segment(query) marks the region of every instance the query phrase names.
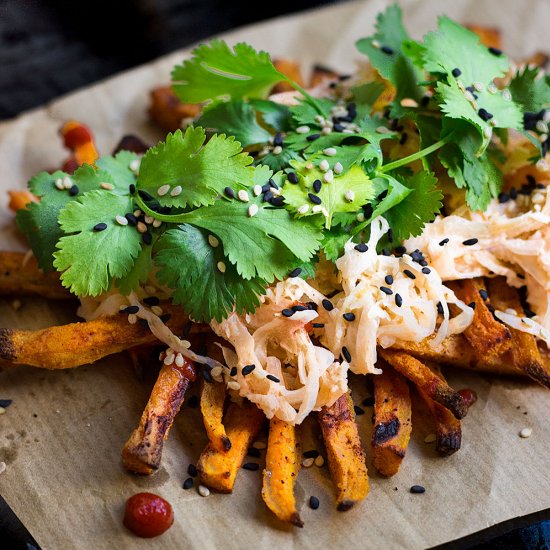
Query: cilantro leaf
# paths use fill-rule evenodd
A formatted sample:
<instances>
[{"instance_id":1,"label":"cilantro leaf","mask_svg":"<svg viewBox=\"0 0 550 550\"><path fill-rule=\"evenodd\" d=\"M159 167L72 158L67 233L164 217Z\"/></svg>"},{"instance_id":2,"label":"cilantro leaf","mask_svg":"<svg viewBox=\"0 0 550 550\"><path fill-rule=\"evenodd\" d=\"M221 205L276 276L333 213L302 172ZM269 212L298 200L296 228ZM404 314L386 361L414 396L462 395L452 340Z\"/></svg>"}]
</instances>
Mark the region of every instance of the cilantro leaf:
<instances>
[{"instance_id":1,"label":"cilantro leaf","mask_svg":"<svg viewBox=\"0 0 550 550\"><path fill-rule=\"evenodd\" d=\"M118 194L128 194L130 185L136 183L137 177L135 172L130 169L130 164L134 161L139 159L138 155L132 152L123 150L118 152L115 156L108 156L97 159L95 164L99 168L96 172L103 181L114 185L114 192Z\"/></svg>"},{"instance_id":2,"label":"cilantro leaf","mask_svg":"<svg viewBox=\"0 0 550 550\"><path fill-rule=\"evenodd\" d=\"M244 147L250 145L268 142L272 134L259 125L256 119L256 113L252 105L241 100L234 100L225 102L217 102L206 108L196 123L199 126L203 127L209 131L233 136Z\"/></svg>"},{"instance_id":3,"label":"cilantro leaf","mask_svg":"<svg viewBox=\"0 0 550 550\"><path fill-rule=\"evenodd\" d=\"M277 156L271 152L264 156L258 156L256 162L269 167L272 171L277 172L291 166L291 161L296 160L301 158L297 152L286 146Z\"/></svg>"},{"instance_id":4,"label":"cilantro leaf","mask_svg":"<svg viewBox=\"0 0 550 550\"><path fill-rule=\"evenodd\" d=\"M155 248L155 263L158 268L158 280L174 290L173 298L175 303L181 304L194 320L207 323L213 319L220 321L235 307L237 313L252 312L259 306L259 296L265 293L265 284L260 278L245 281L240 278L234 266L225 262L226 268L225 273L221 273L217 266L218 262L225 260L222 247L212 247L208 241L208 233L190 225L181 225L177 228L168 230L160 238Z\"/></svg>"},{"instance_id":5,"label":"cilantro leaf","mask_svg":"<svg viewBox=\"0 0 550 550\"><path fill-rule=\"evenodd\" d=\"M355 86L351 88L354 100L360 104L372 107L385 89L384 83L374 81Z\"/></svg>"},{"instance_id":6,"label":"cilantro leaf","mask_svg":"<svg viewBox=\"0 0 550 550\"><path fill-rule=\"evenodd\" d=\"M396 176L411 192L398 203L386 212L385 216L393 231L396 241L402 241L411 236L416 236L421 234L425 224L432 221L442 208L443 195L437 187L437 178L431 173L421 171L406 179L400 176Z\"/></svg>"},{"instance_id":7,"label":"cilantro leaf","mask_svg":"<svg viewBox=\"0 0 550 550\"><path fill-rule=\"evenodd\" d=\"M370 179L359 166L353 166L346 172L334 177L333 181L329 183L324 183L318 193L314 193L313 185L315 180L323 181L324 173L318 168L307 169L305 163L293 163L299 178L298 184L286 183L283 188L283 195L288 208L294 212L304 205L310 205L309 210L301 216L306 217L314 215L312 210L314 205L308 196L309 193L313 193L322 201L320 207L324 208L325 224L326 228L330 229L334 214L338 212L355 212L373 196L373 189ZM346 193L350 193L346 198Z\"/></svg>"},{"instance_id":8,"label":"cilantro leaf","mask_svg":"<svg viewBox=\"0 0 550 550\"><path fill-rule=\"evenodd\" d=\"M265 97L273 85L287 79L272 64L269 54L263 51L257 51L251 46L245 43L237 43L232 50L225 41L215 39L207 44L202 44L193 51L193 57L174 68L172 72L173 89L183 103L199 103L203 101L229 97L235 99L256 97L260 98Z\"/></svg>"},{"instance_id":9,"label":"cilantro leaf","mask_svg":"<svg viewBox=\"0 0 550 550\"><path fill-rule=\"evenodd\" d=\"M250 102L255 109L259 112L264 123L271 127L274 131L286 131L290 130L290 123L291 117L290 110L287 106L273 101L257 99L250 100Z\"/></svg>"},{"instance_id":10,"label":"cilantro leaf","mask_svg":"<svg viewBox=\"0 0 550 550\"><path fill-rule=\"evenodd\" d=\"M358 40L356 46L360 52L367 55L371 63L383 77L390 81L396 88L396 102L406 97L418 100L422 97L422 91L417 84L422 79L422 74L403 53L402 48L403 42L410 38L403 25L401 8L395 3L387 7L386 11L379 14L377 19L375 36ZM391 54L388 49L385 53L382 48L390 48Z\"/></svg>"},{"instance_id":11,"label":"cilantro leaf","mask_svg":"<svg viewBox=\"0 0 550 550\"><path fill-rule=\"evenodd\" d=\"M135 258L139 255L141 236L134 227L120 225L114 221L115 215L123 215L133 209L132 198L118 195L110 191L97 190L88 192L75 201L71 201L59 214L59 224L66 235L59 240L55 254L54 266L60 271L62 284L76 294L82 296L96 296L108 290L114 278L124 277L132 268ZM107 228L102 231L94 231L94 226L102 222L107 223Z\"/></svg>"},{"instance_id":12,"label":"cilantro leaf","mask_svg":"<svg viewBox=\"0 0 550 550\"><path fill-rule=\"evenodd\" d=\"M511 94L514 102L520 104L525 112L537 112L544 108L550 107L550 75L544 74L539 78L540 67L534 67L526 66L521 72L517 71L510 83L509 88Z\"/></svg>"},{"instance_id":13,"label":"cilantro leaf","mask_svg":"<svg viewBox=\"0 0 550 550\"><path fill-rule=\"evenodd\" d=\"M153 248L152 246L142 246L131 270L126 275L116 280L116 285L122 294L126 296L139 287L139 285L145 283L148 279L153 268L152 252Z\"/></svg>"},{"instance_id":14,"label":"cilantro leaf","mask_svg":"<svg viewBox=\"0 0 550 550\"><path fill-rule=\"evenodd\" d=\"M254 168L250 166L253 160L248 154L242 152L241 144L233 138L215 134L205 145L206 134L203 128L188 127L184 134L179 130L167 136L165 141L148 150L141 162L138 180L138 189L147 191L163 206L176 206L181 207L206 205L212 203L217 195L223 192L226 186L246 187L253 178ZM181 193L176 196L171 196L170 191L163 196L158 195L159 188L168 184L171 190L180 185Z\"/></svg>"},{"instance_id":15,"label":"cilantro leaf","mask_svg":"<svg viewBox=\"0 0 550 550\"><path fill-rule=\"evenodd\" d=\"M317 100L317 103L321 110L321 112L317 109L309 102L305 98L300 100L298 104L290 107L291 116L296 126L311 126L321 128L321 125L316 117L321 116L325 118L325 119L330 118L330 111L335 106L335 102L331 99L323 98Z\"/></svg>"}]
</instances>

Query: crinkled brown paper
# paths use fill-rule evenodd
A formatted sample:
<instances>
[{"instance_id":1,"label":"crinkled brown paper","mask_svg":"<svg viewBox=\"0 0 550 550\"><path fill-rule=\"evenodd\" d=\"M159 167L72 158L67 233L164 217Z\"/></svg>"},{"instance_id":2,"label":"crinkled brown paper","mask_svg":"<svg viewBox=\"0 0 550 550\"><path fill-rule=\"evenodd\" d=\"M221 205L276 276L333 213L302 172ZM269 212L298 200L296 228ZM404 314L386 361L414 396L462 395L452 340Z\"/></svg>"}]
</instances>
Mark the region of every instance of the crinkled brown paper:
<instances>
[{"instance_id":1,"label":"crinkled brown paper","mask_svg":"<svg viewBox=\"0 0 550 550\"><path fill-rule=\"evenodd\" d=\"M380 548L423 548L461 537L507 519L550 507L550 478L547 465L550 454L549 393L529 382L457 372L448 374L454 387L473 387L480 399L463 423L463 449L449 458L440 458L423 438L433 430L420 402L415 403L412 441L399 475L386 481L371 470L371 492L366 501L347 513L337 513L327 469L314 467L300 472L295 493L306 526L302 529L285 527L272 517L261 500L259 473L240 471L233 494L202 497L194 490L184 491L181 487L189 462L196 462L205 440L198 410L183 406L166 443L161 471L149 478L127 475L120 463L120 450L138 421L153 381L139 382L127 358L121 355L78 369L56 372L21 367L0 373L0 398L11 398L15 402L0 419L0 458L8 467L0 477L0 492L44 549L83 548L320 548L343 547ZM170 67L190 53L188 49L95 85L0 125L0 223L6 227L0 235L0 249L23 247L12 228L12 215L8 212L5 190L24 187L26 180L38 171L59 166L66 155L56 134L61 122L71 117L81 120L93 128L101 152L109 153L123 133L132 132L152 141L159 137L147 121L146 108L150 88L168 82ZM372 32L376 15L387 3L373 0L361 3L350 3L250 26L224 35L232 43L243 40L279 56L300 59L307 68L315 61L349 73L359 57L353 41ZM503 29L505 49L519 58L547 46L550 4L544 1L464 0L442 1L403 1L406 24L416 38L435 26L436 15L443 12L460 21L494 25ZM161 538L145 541L132 536L120 523L126 498L143 489L156 492L169 500L175 509L175 525ZM0 326L36 328L70 321L73 307L28 298L16 314L6 300L0 302ZM358 419L365 446L369 450L370 411ZM322 505L315 512L306 505L310 495L318 496ZM357 402L368 394L361 379L354 390ZM413 483L426 486L425 495L411 495L408 489ZM517 433L525 426L533 429L530 439L521 439Z\"/></svg>"}]
</instances>

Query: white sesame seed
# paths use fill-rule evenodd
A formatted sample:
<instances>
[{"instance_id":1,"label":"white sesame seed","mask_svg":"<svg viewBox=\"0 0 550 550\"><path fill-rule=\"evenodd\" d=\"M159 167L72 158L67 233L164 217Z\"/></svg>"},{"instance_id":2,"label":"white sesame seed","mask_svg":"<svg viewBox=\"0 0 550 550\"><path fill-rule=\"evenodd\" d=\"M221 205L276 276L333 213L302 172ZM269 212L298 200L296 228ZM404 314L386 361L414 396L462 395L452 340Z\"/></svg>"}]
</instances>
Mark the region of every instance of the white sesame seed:
<instances>
[{"instance_id":1,"label":"white sesame seed","mask_svg":"<svg viewBox=\"0 0 550 550\"><path fill-rule=\"evenodd\" d=\"M539 132L543 133L547 133L549 132L549 128L547 123L543 120L539 120L536 124L536 128Z\"/></svg>"},{"instance_id":2,"label":"white sesame seed","mask_svg":"<svg viewBox=\"0 0 550 550\"><path fill-rule=\"evenodd\" d=\"M248 216L251 217L255 216L258 212L259 209L257 205L256 204L252 204L248 209Z\"/></svg>"},{"instance_id":3,"label":"white sesame seed","mask_svg":"<svg viewBox=\"0 0 550 550\"><path fill-rule=\"evenodd\" d=\"M492 135L492 129L488 126L484 128L483 133L484 137L488 139L490 139Z\"/></svg>"},{"instance_id":4,"label":"white sesame seed","mask_svg":"<svg viewBox=\"0 0 550 550\"><path fill-rule=\"evenodd\" d=\"M312 162L308 162L306 165L306 169L308 170L312 170L314 167L313 163Z\"/></svg>"},{"instance_id":5,"label":"white sesame seed","mask_svg":"<svg viewBox=\"0 0 550 550\"><path fill-rule=\"evenodd\" d=\"M0 407L0 415L2 415L6 413L6 409L4 407Z\"/></svg>"},{"instance_id":6,"label":"white sesame seed","mask_svg":"<svg viewBox=\"0 0 550 550\"><path fill-rule=\"evenodd\" d=\"M322 467L324 464L324 458L321 454L314 459L314 462L315 466L320 467Z\"/></svg>"},{"instance_id":7,"label":"white sesame seed","mask_svg":"<svg viewBox=\"0 0 550 550\"><path fill-rule=\"evenodd\" d=\"M475 103L475 99L474 97L470 91L465 91L464 94L465 98L471 103Z\"/></svg>"},{"instance_id":8,"label":"white sesame seed","mask_svg":"<svg viewBox=\"0 0 550 550\"><path fill-rule=\"evenodd\" d=\"M263 450L267 448L267 444L265 442L261 441L255 441L252 445L252 447L259 450Z\"/></svg>"},{"instance_id":9,"label":"white sesame seed","mask_svg":"<svg viewBox=\"0 0 550 550\"><path fill-rule=\"evenodd\" d=\"M279 188L280 189L275 188L271 188L270 190L274 196L280 196L281 194L281 189Z\"/></svg>"},{"instance_id":10,"label":"white sesame seed","mask_svg":"<svg viewBox=\"0 0 550 550\"><path fill-rule=\"evenodd\" d=\"M473 85L473 86L477 91L482 92L485 88L483 84L484 83L479 82L475 82Z\"/></svg>"},{"instance_id":11,"label":"white sesame seed","mask_svg":"<svg viewBox=\"0 0 550 550\"><path fill-rule=\"evenodd\" d=\"M304 134L309 132L310 131L310 127L305 125L304 126L300 126L296 128L296 132L300 134Z\"/></svg>"},{"instance_id":12,"label":"white sesame seed","mask_svg":"<svg viewBox=\"0 0 550 550\"><path fill-rule=\"evenodd\" d=\"M60 190L63 190L64 188L63 181L61 178L57 178L55 182L55 187Z\"/></svg>"},{"instance_id":13,"label":"white sesame seed","mask_svg":"<svg viewBox=\"0 0 550 550\"><path fill-rule=\"evenodd\" d=\"M314 120L319 124L319 125L324 126L326 122L325 118L321 115L316 115Z\"/></svg>"},{"instance_id":14,"label":"white sesame seed","mask_svg":"<svg viewBox=\"0 0 550 550\"><path fill-rule=\"evenodd\" d=\"M66 176L63 180L63 187L66 189L70 189L73 185L72 179L68 176Z\"/></svg>"},{"instance_id":15,"label":"white sesame seed","mask_svg":"<svg viewBox=\"0 0 550 550\"><path fill-rule=\"evenodd\" d=\"M330 168L330 166L327 160L325 159L323 159L319 164L319 169L324 172L327 172Z\"/></svg>"},{"instance_id":16,"label":"white sesame seed","mask_svg":"<svg viewBox=\"0 0 550 550\"><path fill-rule=\"evenodd\" d=\"M324 216L328 218L329 216L328 210L323 206L321 208L321 212Z\"/></svg>"},{"instance_id":17,"label":"white sesame seed","mask_svg":"<svg viewBox=\"0 0 550 550\"><path fill-rule=\"evenodd\" d=\"M99 184L101 188L106 190L110 190L114 189L114 187L111 183L103 182Z\"/></svg>"},{"instance_id":18,"label":"white sesame seed","mask_svg":"<svg viewBox=\"0 0 550 550\"><path fill-rule=\"evenodd\" d=\"M129 167L133 172L137 172L139 170L140 166L140 161L139 159L135 159L130 162Z\"/></svg>"},{"instance_id":19,"label":"white sesame seed","mask_svg":"<svg viewBox=\"0 0 550 550\"><path fill-rule=\"evenodd\" d=\"M164 364L168 365L174 362L175 356L174 351L170 348L166 351L166 355L164 360Z\"/></svg>"},{"instance_id":20,"label":"white sesame seed","mask_svg":"<svg viewBox=\"0 0 550 550\"><path fill-rule=\"evenodd\" d=\"M124 226L128 225L128 221L125 217L121 215L117 215L115 218L116 221L119 225Z\"/></svg>"},{"instance_id":21,"label":"white sesame seed","mask_svg":"<svg viewBox=\"0 0 550 550\"><path fill-rule=\"evenodd\" d=\"M543 117L543 121L547 123L550 123L550 110L546 110L544 113Z\"/></svg>"},{"instance_id":22,"label":"white sesame seed","mask_svg":"<svg viewBox=\"0 0 550 550\"><path fill-rule=\"evenodd\" d=\"M134 324L136 324L137 320L137 318L135 314L129 314L128 317L128 322L133 325Z\"/></svg>"},{"instance_id":23,"label":"white sesame seed","mask_svg":"<svg viewBox=\"0 0 550 550\"><path fill-rule=\"evenodd\" d=\"M326 183L329 183L333 181L334 177L333 172L332 170L329 170L324 174L323 179Z\"/></svg>"},{"instance_id":24,"label":"white sesame seed","mask_svg":"<svg viewBox=\"0 0 550 550\"><path fill-rule=\"evenodd\" d=\"M159 196L163 196L167 194L170 190L170 186L169 184L165 184L165 185L160 186L157 191L157 193Z\"/></svg>"},{"instance_id":25,"label":"white sesame seed","mask_svg":"<svg viewBox=\"0 0 550 550\"><path fill-rule=\"evenodd\" d=\"M378 49L382 46L381 45L379 41L374 39L374 40L371 41L371 45L375 48Z\"/></svg>"},{"instance_id":26,"label":"white sesame seed","mask_svg":"<svg viewBox=\"0 0 550 550\"><path fill-rule=\"evenodd\" d=\"M505 311L505 313L509 315L516 316L517 314L516 310L511 308L507 308Z\"/></svg>"},{"instance_id":27,"label":"white sesame seed","mask_svg":"<svg viewBox=\"0 0 550 550\"><path fill-rule=\"evenodd\" d=\"M152 224L154 220L155 219L151 216L145 216L144 219L145 223L148 224Z\"/></svg>"},{"instance_id":28,"label":"white sesame seed","mask_svg":"<svg viewBox=\"0 0 550 550\"><path fill-rule=\"evenodd\" d=\"M199 485L198 487L198 491L199 495L203 497L207 497L210 495L210 491L207 487L203 485Z\"/></svg>"},{"instance_id":29,"label":"white sesame seed","mask_svg":"<svg viewBox=\"0 0 550 550\"><path fill-rule=\"evenodd\" d=\"M376 128L376 132L383 134L386 134L391 133L391 130L388 128L384 126L380 126Z\"/></svg>"},{"instance_id":30,"label":"white sesame seed","mask_svg":"<svg viewBox=\"0 0 550 550\"><path fill-rule=\"evenodd\" d=\"M191 343L187 340L180 340L180 343L185 349L189 349L191 347Z\"/></svg>"},{"instance_id":31,"label":"white sesame seed","mask_svg":"<svg viewBox=\"0 0 550 550\"><path fill-rule=\"evenodd\" d=\"M162 221L157 219L155 219L152 224L154 228L157 228L161 226L162 225Z\"/></svg>"},{"instance_id":32,"label":"white sesame seed","mask_svg":"<svg viewBox=\"0 0 550 550\"><path fill-rule=\"evenodd\" d=\"M6 466L5 462L1 461L3 462L0 462L0 474L4 473L6 470Z\"/></svg>"},{"instance_id":33,"label":"white sesame seed","mask_svg":"<svg viewBox=\"0 0 550 550\"><path fill-rule=\"evenodd\" d=\"M361 213L357 214L356 219L358 222L362 222L365 221L365 217L364 213L360 212Z\"/></svg>"},{"instance_id":34,"label":"white sesame seed","mask_svg":"<svg viewBox=\"0 0 550 550\"><path fill-rule=\"evenodd\" d=\"M332 131L332 127L330 126L324 126L321 131L321 132L323 135L327 135L331 133Z\"/></svg>"},{"instance_id":35,"label":"white sesame seed","mask_svg":"<svg viewBox=\"0 0 550 550\"><path fill-rule=\"evenodd\" d=\"M347 190L345 194L345 199L350 202L353 202L354 198L355 200L355 195L354 191L350 189L351 190Z\"/></svg>"},{"instance_id":36,"label":"white sesame seed","mask_svg":"<svg viewBox=\"0 0 550 550\"><path fill-rule=\"evenodd\" d=\"M512 96L510 91L508 89L504 89L506 90L503 90L502 95L503 99L507 101L511 101L512 100Z\"/></svg>"},{"instance_id":37,"label":"white sesame seed","mask_svg":"<svg viewBox=\"0 0 550 550\"><path fill-rule=\"evenodd\" d=\"M138 222L136 227L138 232L140 233L144 233L147 232L147 227L142 221Z\"/></svg>"},{"instance_id":38,"label":"white sesame seed","mask_svg":"<svg viewBox=\"0 0 550 550\"><path fill-rule=\"evenodd\" d=\"M309 205L307 204L303 204L305 205L300 206L297 210L298 213L303 215L303 214L307 213L309 209Z\"/></svg>"},{"instance_id":39,"label":"white sesame seed","mask_svg":"<svg viewBox=\"0 0 550 550\"><path fill-rule=\"evenodd\" d=\"M495 127L498 125L498 121L494 118L493 118L488 121L489 125L494 128Z\"/></svg>"},{"instance_id":40,"label":"white sesame seed","mask_svg":"<svg viewBox=\"0 0 550 550\"><path fill-rule=\"evenodd\" d=\"M400 103L403 107L417 108L418 106L418 102L411 98L403 98Z\"/></svg>"},{"instance_id":41,"label":"white sesame seed","mask_svg":"<svg viewBox=\"0 0 550 550\"><path fill-rule=\"evenodd\" d=\"M211 247L215 248L219 245L219 241L214 235L210 234L209 236L208 234L208 241Z\"/></svg>"},{"instance_id":42,"label":"white sesame seed","mask_svg":"<svg viewBox=\"0 0 550 550\"><path fill-rule=\"evenodd\" d=\"M157 305L155 305L151 307L151 311L156 315L159 316L163 314L163 308Z\"/></svg>"},{"instance_id":43,"label":"white sesame seed","mask_svg":"<svg viewBox=\"0 0 550 550\"><path fill-rule=\"evenodd\" d=\"M211 373L209 374L211 374L213 378L217 379L221 377L222 369L222 367L221 366L217 366L213 368L212 367Z\"/></svg>"},{"instance_id":44,"label":"white sesame seed","mask_svg":"<svg viewBox=\"0 0 550 550\"><path fill-rule=\"evenodd\" d=\"M179 196L182 192L182 187L179 185L178 185L172 189L170 193L171 196L174 197Z\"/></svg>"},{"instance_id":45,"label":"white sesame seed","mask_svg":"<svg viewBox=\"0 0 550 550\"><path fill-rule=\"evenodd\" d=\"M237 195L240 201L241 200L243 202L249 202L249 196L247 192L247 191L241 189L241 190L238 191Z\"/></svg>"},{"instance_id":46,"label":"white sesame seed","mask_svg":"<svg viewBox=\"0 0 550 550\"><path fill-rule=\"evenodd\" d=\"M343 167L341 163L339 162L337 162L334 166L333 170L335 174L341 174L343 170Z\"/></svg>"},{"instance_id":47,"label":"white sesame seed","mask_svg":"<svg viewBox=\"0 0 550 550\"><path fill-rule=\"evenodd\" d=\"M233 380L227 383L227 386L229 389L237 391L240 390L240 386L239 383Z\"/></svg>"},{"instance_id":48,"label":"white sesame seed","mask_svg":"<svg viewBox=\"0 0 550 550\"><path fill-rule=\"evenodd\" d=\"M539 192L535 192L531 197L531 201L535 204L540 204L544 203L545 199L544 194Z\"/></svg>"},{"instance_id":49,"label":"white sesame seed","mask_svg":"<svg viewBox=\"0 0 550 550\"><path fill-rule=\"evenodd\" d=\"M333 147L330 147L323 150L323 153L328 156L334 156L337 154L337 150Z\"/></svg>"},{"instance_id":50,"label":"white sesame seed","mask_svg":"<svg viewBox=\"0 0 550 550\"><path fill-rule=\"evenodd\" d=\"M433 433L428 435L424 438L424 442L428 444L431 443L435 442L437 438L436 434Z\"/></svg>"},{"instance_id":51,"label":"white sesame seed","mask_svg":"<svg viewBox=\"0 0 550 550\"><path fill-rule=\"evenodd\" d=\"M312 458L307 458L302 461L302 465L304 468L308 468L312 466L314 463L314 459Z\"/></svg>"},{"instance_id":52,"label":"white sesame seed","mask_svg":"<svg viewBox=\"0 0 550 550\"><path fill-rule=\"evenodd\" d=\"M225 273L226 269L226 265L223 261L219 261L218 263L217 261L217 266L218 270L222 273Z\"/></svg>"},{"instance_id":53,"label":"white sesame seed","mask_svg":"<svg viewBox=\"0 0 550 550\"><path fill-rule=\"evenodd\" d=\"M259 185L255 185L253 189L253 192L255 196L259 196L262 192L262 187Z\"/></svg>"},{"instance_id":54,"label":"white sesame seed","mask_svg":"<svg viewBox=\"0 0 550 550\"><path fill-rule=\"evenodd\" d=\"M548 134L547 133L543 133L538 136L538 138L541 143L545 142L548 138Z\"/></svg>"},{"instance_id":55,"label":"white sesame seed","mask_svg":"<svg viewBox=\"0 0 550 550\"><path fill-rule=\"evenodd\" d=\"M314 205L312 208L312 213L317 214L315 213L320 213L322 209L321 205Z\"/></svg>"},{"instance_id":56,"label":"white sesame seed","mask_svg":"<svg viewBox=\"0 0 550 550\"><path fill-rule=\"evenodd\" d=\"M523 428L519 433L520 437L523 438L527 438L531 436L532 434L532 428Z\"/></svg>"},{"instance_id":57,"label":"white sesame seed","mask_svg":"<svg viewBox=\"0 0 550 550\"><path fill-rule=\"evenodd\" d=\"M134 211L133 214L136 218L141 216L142 215L142 211L138 209Z\"/></svg>"},{"instance_id":58,"label":"white sesame seed","mask_svg":"<svg viewBox=\"0 0 550 550\"><path fill-rule=\"evenodd\" d=\"M177 353L175 357L175 363L177 367L183 367L184 363L184 359L182 354L181 353Z\"/></svg>"},{"instance_id":59,"label":"white sesame seed","mask_svg":"<svg viewBox=\"0 0 550 550\"><path fill-rule=\"evenodd\" d=\"M273 154L275 155L279 155L282 151L282 147L280 146L275 146L273 149Z\"/></svg>"},{"instance_id":60,"label":"white sesame seed","mask_svg":"<svg viewBox=\"0 0 550 550\"><path fill-rule=\"evenodd\" d=\"M494 84L490 84L489 86L488 84L487 90L489 93L494 94L498 91L498 89Z\"/></svg>"}]
</instances>

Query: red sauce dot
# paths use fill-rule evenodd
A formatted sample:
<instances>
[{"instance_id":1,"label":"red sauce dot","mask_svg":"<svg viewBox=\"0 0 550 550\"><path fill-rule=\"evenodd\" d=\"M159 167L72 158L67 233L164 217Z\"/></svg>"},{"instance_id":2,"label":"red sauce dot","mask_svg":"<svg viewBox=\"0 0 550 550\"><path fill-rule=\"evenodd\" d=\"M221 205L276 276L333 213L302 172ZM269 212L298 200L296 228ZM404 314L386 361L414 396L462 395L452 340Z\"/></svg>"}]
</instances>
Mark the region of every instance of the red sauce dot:
<instances>
[{"instance_id":1,"label":"red sauce dot","mask_svg":"<svg viewBox=\"0 0 550 550\"><path fill-rule=\"evenodd\" d=\"M458 392L464 400L468 408L472 406L477 400L477 395L475 391L469 388L465 388L458 391Z\"/></svg>"},{"instance_id":2,"label":"red sauce dot","mask_svg":"<svg viewBox=\"0 0 550 550\"><path fill-rule=\"evenodd\" d=\"M88 128L82 125L78 125L80 126L76 126L65 133L64 138L64 142L65 146L71 150L75 150L80 146L93 140L92 135Z\"/></svg>"},{"instance_id":3,"label":"red sauce dot","mask_svg":"<svg viewBox=\"0 0 550 550\"><path fill-rule=\"evenodd\" d=\"M136 535L143 538L149 538L158 536L165 532L173 523L174 520L172 507L167 501L157 495L145 492L136 494L127 500L123 524Z\"/></svg>"}]
</instances>

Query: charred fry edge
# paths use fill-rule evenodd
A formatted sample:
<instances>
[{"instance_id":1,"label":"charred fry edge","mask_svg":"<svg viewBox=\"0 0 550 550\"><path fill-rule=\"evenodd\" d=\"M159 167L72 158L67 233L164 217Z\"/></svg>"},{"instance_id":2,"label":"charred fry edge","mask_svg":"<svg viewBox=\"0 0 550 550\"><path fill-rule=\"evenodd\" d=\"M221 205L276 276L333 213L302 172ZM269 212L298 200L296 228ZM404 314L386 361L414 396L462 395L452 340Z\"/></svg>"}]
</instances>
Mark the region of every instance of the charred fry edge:
<instances>
[{"instance_id":1,"label":"charred fry edge","mask_svg":"<svg viewBox=\"0 0 550 550\"><path fill-rule=\"evenodd\" d=\"M231 441L232 445L231 449L225 452L217 450L209 443L201 454L197 466L201 482L212 489L224 493L232 492L237 473L246 455L248 448L259 432L265 419L263 412L252 403L244 400L242 408L234 403L229 404L224 420L227 434Z\"/></svg>"},{"instance_id":2,"label":"charred fry edge","mask_svg":"<svg viewBox=\"0 0 550 550\"><path fill-rule=\"evenodd\" d=\"M224 383L210 382L203 381L201 390L200 405L204 424L208 438L212 446L220 451L228 451L231 447L231 442L226 433L225 427L222 422L223 413L226 396L226 386Z\"/></svg>"},{"instance_id":3,"label":"charred fry edge","mask_svg":"<svg viewBox=\"0 0 550 550\"><path fill-rule=\"evenodd\" d=\"M182 367L177 366L175 361L167 365L163 364L137 428L133 432L123 448L122 455L122 460L126 469L132 472L140 474L150 474L159 468L161 461L163 446L175 417L181 406L190 383L196 379L195 366L184 358L184 363Z\"/></svg>"},{"instance_id":4,"label":"charred fry edge","mask_svg":"<svg viewBox=\"0 0 550 550\"><path fill-rule=\"evenodd\" d=\"M435 374L425 365L413 356L401 351L389 350L379 350L382 357L393 367L417 386L425 391L430 398L444 406L450 410L456 418L460 419L467 415L468 408L464 400L460 394L456 392L443 380Z\"/></svg>"},{"instance_id":5,"label":"charred fry edge","mask_svg":"<svg viewBox=\"0 0 550 550\"><path fill-rule=\"evenodd\" d=\"M342 511L347 511L366 497L369 491L368 473L364 454L359 436L351 394L343 394L331 407L323 407L319 414L318 418L327 452L328 464L337 495L337 510Z\"/></svg>"},{"instance_id":6,"label":"charred fry edge","mask_svg":"<svg viewBox=\"0 0 550 550\"><path fill-rule=\"evenodd\" d=\"M262 490L262 498L270 510L281 520L292 524L298 527L303 527L303 523L297 510L294 492L294 487L300 467L300 446L297 427L274 417L270 422L268 445L266 455L266 466L263 473Z\"/></svg>"},{"instance_id":7,"label":"charred fry edge","mask_svg":"<svg viewBox=\"0 0 550 550\"><path fill-rule=\"evenodd\" d=\"M387 365L383 365L383 373L373 378L374 388L374 428L372 437L373 463L376 469L383 475L387 477L395 475L398 471L407 449L412 429L411 418L412 411L409 389L406 379Z\"/></svg>"}]
</instances>

